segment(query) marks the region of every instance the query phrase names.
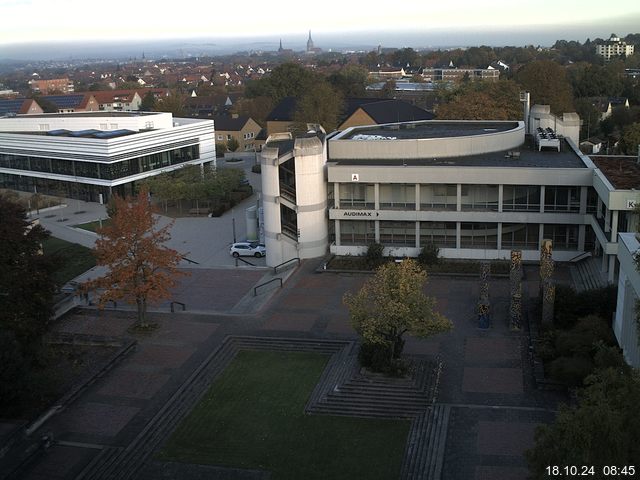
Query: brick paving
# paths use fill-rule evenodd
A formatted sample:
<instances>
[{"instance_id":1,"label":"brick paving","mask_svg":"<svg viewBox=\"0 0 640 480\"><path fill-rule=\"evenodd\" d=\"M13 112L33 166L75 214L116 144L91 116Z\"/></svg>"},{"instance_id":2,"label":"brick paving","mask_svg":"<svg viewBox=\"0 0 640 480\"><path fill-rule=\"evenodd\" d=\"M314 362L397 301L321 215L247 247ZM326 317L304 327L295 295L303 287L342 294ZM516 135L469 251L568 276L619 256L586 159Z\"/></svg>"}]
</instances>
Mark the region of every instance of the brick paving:
<instances>
[{"instance_id":1,"label":"brick paving","mask_svg":"<svg viewBox=\"0 0 640 480\"><path fill-rule=\"evenodd\" d=\"M228 334L357 340L341 300L345 292L357 290L370 276L362 274L313 273L317 263L306 262L294 273L281 290L276 290L272 300L254 315L228 315L264 276L263 270L201 270L185 284L183 294L189 309L183 313L152 313L159 329L145 335L133 335L138 342L138 347L113 370L90 386L80 398L44 425L41 431L51 431L62 444L50 449L23 478L75 478L103 448L126 448L210 354L217 349ZM479 330L475 309L479 285L476 279L433 276L424 291L437 298L438 309L454 323L454 330L428 339L406 338L406 353L429 360L439 359L444 363L437 401L451 410L445 433L446 439L442 479L458 480L493 478L514 479L526 478L526 464L521 453L531 445L535 426L552 420L559 396L534 390L526 348L526 332L511 332L508 328L508 279L491 279L489 290L492 310L491 329ZM57 327L61 331L132 337L128 330L134 320L133 312L87 310L65 317ZM146 471L158 473L145 478L175 478L174 473L187 480L207 477L207 472L217 471L215 478L263 478L264 472L242 472L225 469L167 466L151 461ZM525 278L525 294L536 290L536 279L529 273ZM82 447L83 442L95 444L93 450Z\"/></svg>"}]
</instances>

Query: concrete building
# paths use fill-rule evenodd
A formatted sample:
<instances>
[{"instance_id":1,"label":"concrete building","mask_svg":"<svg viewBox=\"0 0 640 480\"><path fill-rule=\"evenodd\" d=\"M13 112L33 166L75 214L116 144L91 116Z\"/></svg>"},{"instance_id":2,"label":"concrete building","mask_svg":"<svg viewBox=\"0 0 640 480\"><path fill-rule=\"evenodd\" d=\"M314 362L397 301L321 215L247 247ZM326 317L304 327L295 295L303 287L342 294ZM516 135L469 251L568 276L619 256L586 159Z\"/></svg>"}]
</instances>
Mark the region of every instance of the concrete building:
<instances>
[{"instance_id":1,"label":"concrete building","mask_svg":"<svg viewBox=\"0 0 640 480\"><path fill-rule=\"evenodd\" d=\"M215 164L214 123L210 120L175 118L169 113L89 112L85 113L29 115L0 118L0 187L82 199L90 201L98 201L101 193L105 202L113 192L122 195L132 193L135 183L148 177L190 165Z\"/></svg>"},{"instance_id":2,"label":"concrete building","mask_svg":"<svg viewBox=\"0 0 640 480\"><path fill-rule=\"evenodd\" d=\"M32 91L41 93L45 95L54 93L65 94L74 92L74 83L67 78L60 78L58 79L33 79L28 82Z\"/></svg>"},{"instance_id":3,"label":"concrete building","mask_svg":"<svg viewBox=\"0 0 640 480\"><path fill-rule=\"evenodd\" d=\"M237 152L250 152L259 150L261 142L257 141L256 137L260 133L261 129L260 125L251 118L247 116L239 116L220 116L212 118L214 122L216 131L216 143L227 144L232 138L238 141L238 147Z\"/></svg>"},{"instance_id":4,"label":"concrete building","mask_svg":"<svg viewBox=\"0 0 640 480\"><path fill-rule=\"evenodd\" d=\"M618 292L616 312L613 324L613 330L619 345L623 351L624 357L628 364L640 369L640 333L637 318L638 314L636 305L640 298L640 274L636 267L634 257L640 249L640 243L635 233L620 233L619 238L619 247L617 256L620 267L618 282Z\"/></svg>"},{"instance_id":5,"label":"concrete building","mask_svg":"<svg viewBox=\"0 0 640 480\"><path fill-rule=\"evenodd\" d=\"M265 223L268 227L267 264L274 265L293 257L320 255L327 251L339 255L363 255L371 242L383 243L387 255L416 257L424 245L435 244L443 257L463 259L508 259L511 248L523 250L523 260L537 260L542 239L553 239L555 261L569 261L587 252L602 257L601 267L612 283L615 278L618 231L625 231L635 225L633 206L640 198L640 184L637 191L615 181L615 167L598 158L594 161L576 148L580 122L574 113L555 118L546 106L533 106L526 122L466 121L423 121L352 127L324 138L316 134L297 141L270 136L261 156ZM318 228L324 223L318 210L326 204L328 218L326 236ZM303 216L310 212L315 216L311 226Z\"/></svg>"},{"instance_id":6,"label":"concrete building","mask_svg":"<svg viewBox=\"0 0 640 480\"><path fill-rule=\"evenodd\" d=\"M612 57L625 56L631 56L634 52L634 45L628 44L620 39L616 34L612 34L609 40L596 44L596 54L600 56L604 57L605 61L609 61Z\"/></svg>"}]
</instances>

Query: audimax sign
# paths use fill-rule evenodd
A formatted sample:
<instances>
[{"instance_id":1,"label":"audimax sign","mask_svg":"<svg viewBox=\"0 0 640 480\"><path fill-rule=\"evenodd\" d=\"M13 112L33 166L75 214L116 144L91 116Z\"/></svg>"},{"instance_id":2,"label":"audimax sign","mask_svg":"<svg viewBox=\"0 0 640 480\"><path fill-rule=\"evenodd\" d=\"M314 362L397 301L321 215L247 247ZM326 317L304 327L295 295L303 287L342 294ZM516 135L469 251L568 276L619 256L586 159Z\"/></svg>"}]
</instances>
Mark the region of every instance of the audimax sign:
<instances>
[{"instance_id":1,"label":"audimax sign","mask_svg":"<svg viewBox=\"0 0 640 480\"><path fill-rule=\"evenodd\" d=\"M358 217L369 218L378 217L380 213L373 211L367 211L356 210L352 211L344 211L343 213L343 217Z\"/></svg>"}]
</instances>

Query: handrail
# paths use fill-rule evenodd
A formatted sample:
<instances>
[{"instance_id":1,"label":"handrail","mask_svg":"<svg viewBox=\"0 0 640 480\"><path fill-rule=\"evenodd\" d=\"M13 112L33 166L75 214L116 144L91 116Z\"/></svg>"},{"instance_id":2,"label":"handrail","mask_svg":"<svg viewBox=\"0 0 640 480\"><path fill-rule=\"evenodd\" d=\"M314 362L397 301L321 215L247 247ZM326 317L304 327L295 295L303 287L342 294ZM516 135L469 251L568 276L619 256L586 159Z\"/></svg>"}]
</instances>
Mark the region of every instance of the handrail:
<instances>
[{"instance_id":1,"label":"handrail","mask_svg":"<svg viewBox=\"0 0 640 480\"><path fill-rule=\"evenodd\" d=\"M273 266L274 272L274 274L278 274L277 269L291 262L296 261L297 261L298 265L300 265L300 259L299 257L295 257L295 258L290 259L274 267Z\"/></svg>"},{"instance_id":2,"label":"handrail","mask_svg":"<svg viewBox=\"0 0 640 480\"><path fill-rule=\"evenodd\" d=\"M199 264L199 262L194 261L184 256L181 256L182 260L184 260L190 263L195 264Z\"/></svg>"},{"instance_id":3,"label":"handrail","mask_svg":"<svg viewBox=\"0 0 640 480\"><path fill-rule=\"evenodd\" d=\"M572 263L577 262L583 259L583 258L587 258L592 256L592 253L589 251L585 252L583 252L577 255L569 260L567 261Z\"/></svg>"},{"instance_id":4,"label":"handrail","mask_svg":"<svg viewBox=\"0 0 640 480\"><path fill-rule=\"evenodd\" d=\"M254 288L254 296L257 296L257 289L261 287L265 286L275 281L279 281L280 283L280 288L284 287L283 286L283 283L282 278L278 277L277 277L255 287Z\"/></svg>"}]
</instances>

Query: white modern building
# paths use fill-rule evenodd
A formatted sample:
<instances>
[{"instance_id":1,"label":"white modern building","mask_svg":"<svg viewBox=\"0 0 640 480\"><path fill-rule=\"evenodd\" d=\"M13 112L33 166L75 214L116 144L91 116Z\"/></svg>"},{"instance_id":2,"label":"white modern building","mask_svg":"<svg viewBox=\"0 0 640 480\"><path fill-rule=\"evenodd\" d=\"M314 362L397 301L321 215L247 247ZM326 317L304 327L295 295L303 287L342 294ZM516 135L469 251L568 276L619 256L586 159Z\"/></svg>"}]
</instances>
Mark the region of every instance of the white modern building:
<instances>
[{"instance_id":1,"label":"white modern building","mask_svg":"<svg viewBox=\"0 0 640 480\"><path fill-rule=\"evenodd\" d=\"M175 118L169 113L107 112L87 112L83 113L29 115L0 118L0 187L97 201L101 193L105 202L113 192L122 195L131 194L136 182L159 173L174 170L186 165L216 164L214 124L211 120Z\"/></svg>"},{"instance_id":2,"label":"white modern building","mask_svg":"<svg viewBox=\"0 0 640 480\"><path fill-rule=\"evenodd\" d=\"M596 44L596 54L603 57L608 62L612 57L625 56L631 56L634 52L634 45L621 41L617 35L613 34L606 42Z\"/></svg>"},{"instance_id":3,"label":"white modern building","mask_svg":"<svg viewBox=\"0 0 640 480\"><path fill-rule=\"evenodd\" d=\"M276 265L291 258L319 257L328 252L338 255L363 255L372 242L384 244L386 256L417 256L424 245L436 245L443 257L465 259L508 259L512 249L522 250L524 260L537 260L542 239L552 239L555 261L569 261L589 252L602 258L601 267L612 283L615 279L618 231L627 231L634 223L633 205L640 200L640 191L614 182L612 174L618 168L605 158L592 159L580 152L577 145L580 120L574 113L555 118L545 106L532 106L526 126L523 121L421 121L349 128L331 135L310 134L309 138L292 140L270 137L261 156L268 265Z\"/></svg>"},{"instance_id":4,"label":"white modern building","mask_svg":"<svg viewBox=\"0 0 640 480\"><path fill-rule=\"evenodd\" d=\"M640 249L640 244L635 233L621 233L619 237L619 246L618 257L620 268L618 282L618 295L616 313L613 325L613 329L626 361L632 366L640 369L640 333L637 319L638 315L637 303L640 298L640 273L635 265L634 256Z\"/></svg>"}]
</instances>

